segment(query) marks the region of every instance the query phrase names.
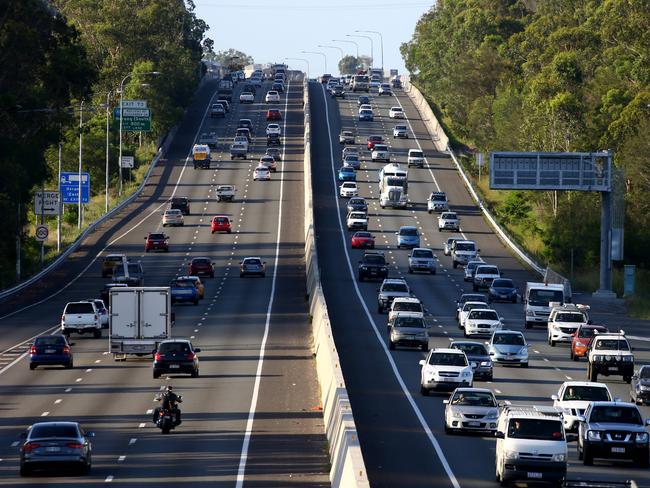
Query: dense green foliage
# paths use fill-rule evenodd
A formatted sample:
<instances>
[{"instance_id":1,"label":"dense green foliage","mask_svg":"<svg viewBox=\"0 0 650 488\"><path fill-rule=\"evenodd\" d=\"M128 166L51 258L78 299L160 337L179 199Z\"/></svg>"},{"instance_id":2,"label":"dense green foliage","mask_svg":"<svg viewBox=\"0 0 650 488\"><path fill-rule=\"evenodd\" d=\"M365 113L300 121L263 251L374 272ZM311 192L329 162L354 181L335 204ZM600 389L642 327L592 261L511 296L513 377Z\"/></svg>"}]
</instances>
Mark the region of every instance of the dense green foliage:
<instances>
[{"instance_id":1,"label":"dense green foliage","mask_svg":"<svg viewBox=\"0 0 650 488\"><path fill-rule=\"evenodd\" d=\"M434 102L455 138L482 151L575 151L614 150L616 165L624 170L627 177L625 261L650 266L647 250L650 246L650 166L646 160L650 150L650 11L649 0L546 0L542 2L525 2L521 0L441 0L419 20L412 40L400 48L408 69L425 96ZM600 201L596 195L571 192L560 193L557 208L548 192L509 195L495 210L504 222L519 225L523 223L545 243L545 260L566 268L572 248L577 267L590 267L598 263Z\"/></svg>"},{"instance_id":2,"label":"dense green foliage","mask_svg":"<svg viewBox=\"0 0 650 488\"><path fill-rule=\"evenodd\" d=\"M84 101L83 122L83 169L91 174L92 194L100 194L104 191L107 97L109 110L119 104L118 86L127 75L134 73L124 84L124 98L129 99L146 99L153 116L152 133L124 135L124 155L136 155L136 164L148 162L151 154L145 155L141 148L150 147L178 120L193 95L201 75L201 58L204 49L211 50L212 41L202 39L208 26L194 15L194 4L189 0L57 0L48 3L38 0L0 2L0 57L0 118L3 130L0 136L0 163L6 175L0 183L0 218L4 232L0 238L0 289L10 285L15 278L16 236L20 236L26 248L34 245L28 234L33 218L29 207L36 188L57 188L58 144L63 146L63 171L76 171L78 166L80 101ZM111 187L116 188L118 138L111 123L110 146L110 171ZM75 222L75 216L68 213L64 221ZM151 71L161 72L159 76L141 75ZM24 274L31 271L25 262Z\"/></svg>"},{"instance_id":3,"label":"dense green foliage","mask_svg":"<svg viewBox=\"0 0 650 488\"><path fill-rule=\"evenodd\" d=\"M224 67L229 69L232 71L242 70L245 66L253 64L253 58L245 53L230 47L229 49L217 52L211 57L218 62Z\"/></svg>"},{"instance_id":4,"label":"dense green foliage","mask_svg":"<svg viewBox=\"0 0 650 488\"><path fill-rule=\"evenodd\" d=\"M356 74L358 66L360 65L360 61L357 57L349 55L345 55L338 63L338 69L341 75L352 74Z\"/></svg>"}]
</instances>

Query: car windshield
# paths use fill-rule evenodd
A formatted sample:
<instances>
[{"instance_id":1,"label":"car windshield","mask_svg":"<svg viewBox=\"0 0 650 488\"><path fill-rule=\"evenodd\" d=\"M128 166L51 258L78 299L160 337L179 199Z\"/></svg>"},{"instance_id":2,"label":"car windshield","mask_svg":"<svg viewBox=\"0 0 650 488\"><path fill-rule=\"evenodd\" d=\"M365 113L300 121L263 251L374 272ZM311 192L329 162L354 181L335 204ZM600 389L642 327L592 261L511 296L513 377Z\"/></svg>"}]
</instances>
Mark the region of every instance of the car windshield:
<instances>
[{"instance_id":1,"label":"car windshield","mask_svg":"<svg viewBox=\"0 0 650 488\"><path fill-rule=\"evenodd\" d=\"M470 311L476 308L487 308L487 304L483 302L478 303L474 303L466 302L463 307L463 311Z\"/></svg>"},{"instance_id":2,"label":"car windshield","mask_svg":"<svg viewBox=\"0 0 650 488\"><path fill-rule=\"evenodd\" d=\"M650 368L648 367L643 367L639 370L638 375L638 377L641 378L646 379L650 378Z\"/></svg>"},{"instance_id":3,"label":"car windshield","mask_svg":"<svg viewBox=\"0 0 650 488\"><path fill-rule=\"evenodd\" d=\"M418 232L416 228L401 228L400 231L400 235L405 236L417 236L418 234Z\"/></svg>"},{"instance_id":4,"label":"car windshield","mask_svg":"<svg viewBox=\"0 0 650 488\"><path fill-rule=\"evenodd\" d=\"M406 284L402 283L385 283L382 287L382 291L385 292L401 292L408 293L408 287Z\"/></svg>"},{"instance_id":5,"label":"car windshield","mask_svg":"<svg viewBox=\"0 0 650 488\"><path fill-rule=\"evenodd\" d=\"M342 185L344 189L345 188L356 188L356 183L352 182L347 182Z\"/></svg>"},{"instance_id":6,"label":"car windshield","mask_svg":"<svg viewBox=\"0 0 650 488\"><path fill-rule=\"evenodd\" d=\"M423 153L420 151L410 151L410 154L408 154L412 157L423 157ZM438 199L440 199L439 197ZM444 197L443 198L444 200Z\"/></svg>"},{"instance_id":7,"label":"car windshield","mask_svg":"<svg viewBox=\"0 0 650 488\"><path fill-rule=\"evenodd\" d=\"M591 412L589 419L590 423L612 423L631 424L644 425L640 413L636 407L628 407L607 405L609 406L594 407Z\"/></svg>"},{"instance_id":8,"label":"car windshield","mask_svg":"<svg viewBox=\"0 0 650 488\"><path fill-rule=\"evenodd\" d=\"M493 344L504 345L519 345L524 346L524 339L522 335L518 334L495 334L493 338Z\"/></svg>"},{"instance_id":9,"label":"car windshield","mask_svg":"<svg viewBox=\"0 0 650 488\"><path fill-rule=\"evenodd\" d=\"M156 233L152 233L149 235L149 239L156 240L163 240L165 239L165 235L163 234Z\"/></svg>"},{"instance_id":10,"label":"car windshield","mask_svg":"<svg viewBox=\"0 0 650 488\"><path fill-rule=\"evenodd\" d=\"M402 110L401 108L397 107L393 107L390 109L394 112L401 112Z\"/></svg>"},{"instance_id":11,"label":"car windshield","mask_svg":"<svg viewBox=\"0 0 650 488\"><path fill-rule=\"evenodd\" d=\"M66 343L64 337L60 336L43 336L45 337L40 337L35 340L34 344L38 346L49 345L65 345Z\"/></svg>"},{"instance_id":12,"label":"car windshield","mask_svg":"<svg viewBox=\"0 0 650 488\"><path fill-rule=\"evenodd\" d=\"M457 366L467 366L467 362L465 354L449 353L442 353L440 352L431 354L429 361L430 365Z\"/></svg>"},{"instance_id":13,"label":"car windshield","mask_svg":"<svg viewBox=\"0 0 650 488\"><path fill-rule=\"evenodd\" d=\"M594 349L601 350L616 350L629 351L629 345L625 339L601 339L596 342Z\"/></svg>"},{"instance_id":14,"label":"car windshield","mask_svg":"<svg viewBox=\"0 0 650 488\"><path fill-rule=\"evenodd\" d=\"M346 166L343 166L340 171L344 173L354 173L354 169Z\"/></svg>"},{"instance_id":15,"label":"car windshield","mask_svg":"<svg viewBox=\"0 0 650 488\"><path fill-rule=\"evenodd\" d=\"M385 259L383 256L369 255L370 256L365 256L364 261L369 264L373 264L378 265L376 264L384 265L385 263Z\"/></svg>"},{"instance_id":16,"label":"car windshield","mask_svg":"<svg viewBox=\"0 0 650 488\"><path fill-rule=\"evenodd\" d=\"M509 420L508 431L508 437L513 438L552 441L564 441L562 422L558 420L550 420L534 418L518 418Z\"/></svg>"},{"instance_id":17,"label":"car windshield","mask_svg":"<svg viewBox=\"0 0 650 488\"><path fill-rule=\"evenodd\" d=\"M372 237L370 233L368 232L357 232L356 234L355 232L355 237L360 238L368 238Z\"/></svg>"},{"instance_id":18,"label":"car windshield","mask_svg":"<svg viewBox=\"0 0 650 488\"><path fill-rule=\"evenodd\" d=\"M258 259L248 259L243 262L247 265L261 265L261 261Z\"/></svg>"},{"instance_id":19,"label":"car windshield","mask_svg":"<svg viewBox=\"0 0 650 488\"><path fill-rule=\"evenodd\" d=\"M481 274L498 275L499 273L498 269L499 268L490 266L490 267L485 266L481 266L476 270L477 274Z\"/></svg>"},{"instance_id":20,"label":"car windshield","mask_svg":"<svg viewBox=\"0 0 650 488\"><path fill-rule=\"evenodd\" d=\"M44 424L42 425L34 425L31 430L29 435L31 439L38 438L77 438L80 434L75 424Z\"/></svg>"},{"instance_id":21,"label":"car windshield","mask_svg":"<svg viewBox=\"0 0 650 488\"><path fill-rule=\"evenodd\" d=\"M584 315L581 313L558 313L554 319L559 322L564 322L581 323L586 322Z\"/></svg>"},{"instance_id":22,"label":"car windshield","mask_svg":"<svg viewBox=\"0 0 650 488\"><path fill-rule=\"evenodd\" d=\"M457 243L455 247L456 252L457 251L474 252L475 250L475 245L472 243Z\"/></svg>"},{"instance_id":23,"label":"car windshield","mask_svg":"<svg viewBox=\"0 0 650 488\"><path fill-rule=\"evenodd\" d=\"M549 302L564 302L564 295L562 290L536 289L531 289L529 295L528 300L530 305L539 306L548 306Z\"/></svg>"},{"instance_id":24,"label":"car windshield","mask_svg":"<svg viewBox=\"0 0 650 488\"><path fill-rule=\"evenodd\" d=\"M396 327L425 328L425 325L423 319L419 317L396 317L393 326Z\"/></svg>"},{"instance_id":25,"label":"car windshield","mask_svg":"<svg viewBox=\"0 0 650 488\"><path fill-rule=\"evenodd\" d=\"M466 269L471 270L473 270L483 263L480 261L477 262L469 262L466 267Z\"/></svg>"},{"instance_id":26,"label":"car windshield","mask_svg":"<svg viewBox=\"0 0 650 488\"><path fill-rule=\"evenodd\" d=\"M224 217L216 217L215 220L216 222L221 224L226 223L228 223L228 218Z\"/></svg>"},{"instance_id":27,"label":"car windshield","mask_svg":"<svg viewBox=\"0 0 650 488\"><path fill-rule=\"evenodd\" d=\"M583 327L579 329L578 337L583 338L593 338L596 330L600 333L607 332L606 328L584 327Z\"/></svg>"},{"instance_id":28,"label":"car windshield","mask_svg":"<svg viewBox=\"0 0 650 488\"><path fill-rule=\"evenodd\" d=\"M603 387L587 386L574 385L566 387L562 399L564 401L607 401L611 400L608 390Z\"/></svg>"},{"instance_id":29,"label":"car windshield","mask_svg":"<svg viewBox=\"0 0 650 488\"><path fill-rule=\"evenodd\" d=\"M206 258L196 258L192 260L192 264L197 264L208 265L210 264L210 260Z\"/></svg>"},{"instance_id":30,"label":"car windshield","mask_svg":"<svg viewBox=\"0 0 650 488\"><path fill-rule=\"evenodd\" d=\"M172 286L183 288L190 288L195 286L193 282L188 280L175 280L171 282Z\"/></svg>"},{"instance_id":31,"label":"car windshield","mask_svg":"<svg viewBox=\"0 0 650 488\"><path fill-rule=\"evenodd\" d=\"M358 154L348 154L345 156L345 160L348 161L359 161L359 159Z\"/></svg>"},{"instance_id":32,"label":"car windshield","mask_svg":"<svg viewBox=\"0 0 650 488\"><path fill-rule=\"evenodd\" d=\"M366 115L373 113L371 112L373 111L369 109L365 109L361 111L361 114Z\"/></svg>"},{"instance_id":33,"label":"car windshield","mask_svg":"<svg viewBox=\"0 0 650 488\"><path fill-rule=\"evenodd\" d=\"M469 356L488 356L488 353L485 347L481 344L472 344L460 343L458 344L452 344L452 347L458 349L462 351Z\"/></svg>"},{"instance_id":34,"label":"car windshield","mask_svg":"<svg viewBox=\"0 0 650 488\"><path fill-rule=\"evenodd\" d=\"M453 405L460 405L484 407L496 407L497 405L495 398L491 393L478 391L457 391L454 395L450 403Z\"/></svg>"},{"instance_id":35,"label":"car windshield","mask_svg":"<svg viewBox=\"0 0 650 488\"><path fill-rule=\"evenodd\" d=\"M71 303L66 306L65 313L68 314L91 314L95 312L93 305L89 302L85 303Z\"/></svg>"},{"instance_id":36,"label":"car windshield","mask_svg":"<svg viewBox=\"0 0 650 488\"><path fill-rule=\"evenodd\" d=\"M137 264L130 264L129 263L128 268L129 273L138 274L141 272L140 266Z\"/></svg>"},{"instance_id":37,"label":"car windshield","mask_svg":"<svg viewBox=\"0 0 650 488\"><path fill-rule=\"evenodd\" d=\"M497 321L499 317L495 311L477 310L472 310L469 315L469 319L475 319L486 320Z\"/></svg>"},{"instance_id":38,"label":"car windshield","mask_svg":"<svg viewBox=\"0 0 650 488\"><path fill-rule=\"evenodd\" d=\"M433 252L429 250L414 250L412 254L413 257L418 258L433 258Z\"/></svg>"},{"instance_id":39,"label":"car windshield","mask_svg":"<svg viewBox=\"0 0 650 488\"><path fill-rule=\"evenodd\" d=\"M497 279L493 281L492 286L494 288L514 288L514 284L512 280L508 279Z\"/></svg>"},{"instance_id":40,"label":"car windshield","mask_svg":"<svg viewBox=\"0 0 650 488\"><path fill-rule=\"evenodd\" d=\"M460 299L459 301L461 304L467 302L474 301L481 302L485 302L485 297L481 294L463 294Z\"/></svg>"},{"instance_id":41,"label":"car windshield","mask_svg":"<svg viewBox=\"0 0 650 488\"><path fill-rule=\"evenodd\" d=\"M182 342L173 342L171 343L164 343L160 344L158 351L159 352L164 354L169 353L190 353L190 348L188 343Z\"/></svg>"},{"instance_id":42,"label":"car windshield","mask_svg":"<svg viewBox=\"0 0 650 488\"><path fill-rule=\"evenodd\" d=\"M352 205L365 205L365 201L362 199L357 198L353 198L349 200L349 204Z\"/></svg>"},{"instance_id":43,"label":"car windshield","mask_svg":"<svg viewBox=\"0 0 650 488\"><path fill-rule=\"evenodd\" d=\"M353 219L364 219L366 218L366 214L362 212L353 212L350 214L350 218Z\"/></svg>"},{"instance_id":44,"label":"car windshield","mask_svg":"<svg viewBox=\"0 0 650 488\"><path fill-rule=\"evenodd\" d=\"M397 301L399 302L394 302L392 310L395 311L421 312L422 312L422 307L420 303L414 302L401 302Z\"/></svg>"}]
</instances>

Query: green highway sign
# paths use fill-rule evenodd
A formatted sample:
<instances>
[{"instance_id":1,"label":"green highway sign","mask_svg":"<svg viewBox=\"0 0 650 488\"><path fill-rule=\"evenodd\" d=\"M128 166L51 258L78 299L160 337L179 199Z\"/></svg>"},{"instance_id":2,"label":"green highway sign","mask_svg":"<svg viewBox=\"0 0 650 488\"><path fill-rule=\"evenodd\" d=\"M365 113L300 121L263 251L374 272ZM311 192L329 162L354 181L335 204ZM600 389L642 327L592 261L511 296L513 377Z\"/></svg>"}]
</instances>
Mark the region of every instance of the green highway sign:
<instances>
[{"instance_id":1,"label":"green highway sign","mask_svg":"<svg viewBox=\"0 0 650 488\"><path fill-rule=\"evenodd\" d=\"M122 123L122 131L142 131L147 132L151 131L151 111L147 108L124 108L124 119ZM120 111L119 107L116 107L113 112L115 125L119 130L120 116Z\"/></svg>"}]
</instances>

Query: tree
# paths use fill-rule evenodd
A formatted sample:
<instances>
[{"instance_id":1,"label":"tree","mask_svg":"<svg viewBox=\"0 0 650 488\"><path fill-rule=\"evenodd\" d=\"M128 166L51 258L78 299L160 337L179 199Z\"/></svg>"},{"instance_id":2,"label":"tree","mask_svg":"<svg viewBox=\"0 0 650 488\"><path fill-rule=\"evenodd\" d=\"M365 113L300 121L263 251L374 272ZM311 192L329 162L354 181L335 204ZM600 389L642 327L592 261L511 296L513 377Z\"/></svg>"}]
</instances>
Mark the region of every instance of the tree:
<instances>
[{"instance_id":1,"label":"tree","mask_svg":"<svg viewBox=\"0 0 650 488\"><path fill-rule=\"evenodd\" d=\"M254 61L252 57L241 51L231 48L224 51L220 51L216 53L215 58L221 65L234 71L241 70L246 66L253 64Z\"/></svg>"},{"instance_id":2,"label":"tree","mask_svg":"<svg viewBox=\"0 0 650 488\"><path fill-rule=\"evenodd\" d=\"M338 68L339 72L343 75L352 74L356 74L359 64L360 66L359 59L354 56L346 55L340 60L338 64Z\"/></svg>"}]
</instances>

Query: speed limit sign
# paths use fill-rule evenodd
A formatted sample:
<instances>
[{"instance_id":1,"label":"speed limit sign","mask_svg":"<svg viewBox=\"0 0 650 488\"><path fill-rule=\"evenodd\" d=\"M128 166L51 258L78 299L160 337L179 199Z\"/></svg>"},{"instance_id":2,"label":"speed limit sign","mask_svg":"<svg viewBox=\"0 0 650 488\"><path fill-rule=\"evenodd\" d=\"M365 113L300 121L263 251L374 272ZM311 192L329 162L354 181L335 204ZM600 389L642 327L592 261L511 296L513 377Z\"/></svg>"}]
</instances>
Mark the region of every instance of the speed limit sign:
<instances>
[{"instance_id":1,"label":"speed limit sign","mask_svg":"<svg viewBox=\"0 0 650 488\"><path fill-rule=\"evenodd\" d=\"M47 226L45 225L39 225L36 227L35 236L37 241L46 241L48 237L49 231Z\"/></svg>"}]
</instances>

